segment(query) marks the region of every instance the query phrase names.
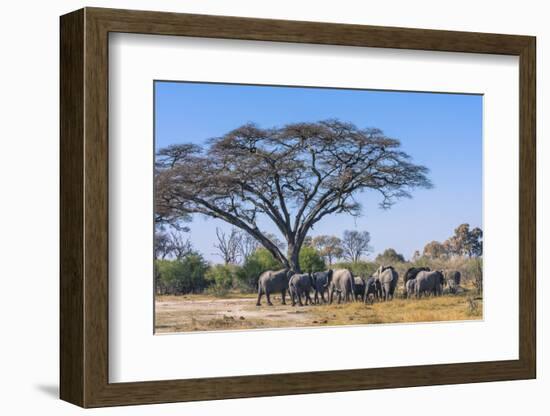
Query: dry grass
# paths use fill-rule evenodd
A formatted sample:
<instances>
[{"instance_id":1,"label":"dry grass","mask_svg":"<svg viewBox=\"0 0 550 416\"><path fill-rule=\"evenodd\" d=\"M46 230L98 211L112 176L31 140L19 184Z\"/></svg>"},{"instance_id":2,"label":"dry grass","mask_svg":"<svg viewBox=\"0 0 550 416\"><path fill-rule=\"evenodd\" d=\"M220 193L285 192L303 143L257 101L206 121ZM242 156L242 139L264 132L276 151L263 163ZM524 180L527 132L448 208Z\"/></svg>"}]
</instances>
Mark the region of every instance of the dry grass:
<instances>
[{"instance_id":1,"label":"dry grass","mask_svg":"<svg viewBox=\"0 0 550 416\"><path fill-rule=\"evenodd\" d=\"M445 321L482 320L483 303L482 299L474 296L471 289L459 295L448 295L418 299L405 299L397 298L388 302L379 302L369 305L359 302L343 304L321 305L313 305L301 307L280 304L280 298L271 298L275 306L269 307L265 303L260 307L255 306L256 295L230 294L222 298L208 295L156 296L156 333L222 330L236 330L267 328L354 325Z\"/></svg>"}]
</instances>

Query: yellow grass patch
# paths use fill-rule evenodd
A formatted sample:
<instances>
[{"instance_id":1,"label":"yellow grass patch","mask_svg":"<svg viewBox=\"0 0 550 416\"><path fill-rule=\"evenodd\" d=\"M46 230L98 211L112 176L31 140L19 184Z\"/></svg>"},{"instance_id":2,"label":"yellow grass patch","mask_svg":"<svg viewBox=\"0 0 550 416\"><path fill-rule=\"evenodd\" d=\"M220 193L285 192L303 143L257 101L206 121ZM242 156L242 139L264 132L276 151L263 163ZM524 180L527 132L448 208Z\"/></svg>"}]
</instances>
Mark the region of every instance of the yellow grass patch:
<instances>
[{"instance_id":1,"label":"yellow grass patch","mask_svg":"<svg viewBox=\"0 0 550 416\"><path fill-rule=\"evenodd\" d=\"M292 307L287 298L287 305L281 305L280 296L272 296L273 307L267 306L264 298L261 307L256 306L256 295L230 294L221 298L209 295L156 296L156 333L221 330L235 330L269 328L377 324L473 320L482 319L483 302L481 298L473 296L472 291L458 295L448 295L415 299L405 299L399 298L386 302L377 302L372 305L366 305L361 302L338 304L311 305L302 307Z\"/></svg>"}]
</instances>

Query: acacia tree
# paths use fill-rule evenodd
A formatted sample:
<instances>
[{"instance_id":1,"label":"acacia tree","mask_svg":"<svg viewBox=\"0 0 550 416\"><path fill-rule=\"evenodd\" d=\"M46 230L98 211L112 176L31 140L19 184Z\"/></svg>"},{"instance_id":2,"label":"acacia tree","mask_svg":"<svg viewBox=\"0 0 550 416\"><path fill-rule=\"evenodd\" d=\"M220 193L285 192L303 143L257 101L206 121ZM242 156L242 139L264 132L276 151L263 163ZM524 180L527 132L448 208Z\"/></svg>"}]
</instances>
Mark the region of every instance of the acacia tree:
<instances>
[{"instance_id":1,"label":"acacia tree","mask_svg":"<svg viewBox=\"0 0 550 416\"><path fill-rule=\"evenodd\" d=\"M305 238L312 227L328 215L345 213L358 216L362 207L353 199L359 192L369 189L378 191L382 197L381 206L388 209L398 198L409 197L413 188L430 186L426 167L411 163L409 156L400 149L400 141L386 136L378 129L361 129L352 124L334 120L313 123L298 123L270 129L262 129L252 124L247 124L220 137L211 139L203 146L192 144L173 145L160 150L157 155L155 180L157 217L166 222L190 214L201 214L222 220L250 234L286 267L299 271L299 253ZM275 244L258 226L259 217L265 217L273 223L286 241L286 252Z\"/></svg>"}]
</instances>

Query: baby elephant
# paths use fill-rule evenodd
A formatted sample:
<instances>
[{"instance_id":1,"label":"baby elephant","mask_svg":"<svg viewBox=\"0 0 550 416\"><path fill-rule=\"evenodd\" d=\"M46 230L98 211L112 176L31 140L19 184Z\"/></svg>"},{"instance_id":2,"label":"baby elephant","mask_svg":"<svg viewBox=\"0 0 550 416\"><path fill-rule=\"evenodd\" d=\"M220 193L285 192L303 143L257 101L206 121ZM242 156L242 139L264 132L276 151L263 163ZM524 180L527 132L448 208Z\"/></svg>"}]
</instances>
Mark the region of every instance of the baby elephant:
<instances>
[{"instance_id":1,"label":"baby elephant","mask_svg":"<svg viewBox=\"0 0 550 416\"><path fill-rule=\"evenodd\" d=\"M364 302L373 304L375 299L380 299L382 295L382 289L380 280L373 276L366 280L365 287L365 291Z\"/></svg>"},{"instance_id":2,"label":"baby elephant","mask_svg":"<svg viewBox=\"0 0 550 416\"><path fill-rule=\"evenodd\" d=\"M366 287L366 283L364 279L361 277L358 276L354 277L354 288L355 300L358 301L358 300L363 301L365 300Z\"/></svg>"},{"instance_id":3,"label":"baby elephant","mask_svg":"<svg viewBox=\"0 0 550 416\"><path fill-rule=\"evenodd\" d=\"M303 294L305 298L305 305L313 304L312 300L310 296L310 292L313 286L313 279L311 274L294 274L289 281L289 292L293 307L298 302L300 306L303 306L302 299Z\"/></svg>"}]
</instances>

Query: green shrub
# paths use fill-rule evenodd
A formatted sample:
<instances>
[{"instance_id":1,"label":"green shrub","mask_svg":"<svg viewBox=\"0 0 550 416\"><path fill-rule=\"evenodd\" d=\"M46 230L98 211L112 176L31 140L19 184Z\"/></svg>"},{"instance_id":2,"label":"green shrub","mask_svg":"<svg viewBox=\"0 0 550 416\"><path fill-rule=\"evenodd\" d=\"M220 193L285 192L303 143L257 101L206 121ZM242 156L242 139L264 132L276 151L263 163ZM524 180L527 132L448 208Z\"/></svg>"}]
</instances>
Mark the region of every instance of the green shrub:
<instances>
[{"instance_id":1,"label":"green shrub","mask_svg":"<svg viewBox=\"0 0 550 416\"><path fill-rule=\"evenodd\" d=\"M155 260L155 274L157 286L157 293L166 294L176 294L197 293L202 292L208 283L205 278L205 274L209 267L208 263L204 259L199 253L192 253L179 260Z\"/></svg>"},{"instance_id":2,"label":"green shrub","mask_svg":"<svg viewBox=\"0 0 550 416\"><path fill-rule=\"evenodd\" d=\"M229 288L221 284L216 283L211 285L205 290L205 293L218 297L223 297L227 295L229 291Z\"/></svg>"},{"instance_id":3,"label":"green shrub","mask_svg":"<svg viewBox=\"0 0 550 416\"><path fill-rule=\"evenodd\" d=\"M257 289L257 282L260 275L267 270L278 270L284 267L282 264L274 258L272 254L266 248L259 248L246 259L243 265L237 273L238 283L237 281L237 286L242 288L246 291L252 292Z\"/></svg>"},{"instance_id":4,"label":"green shrub","mask_svg":"<svg viewBox=\"0 0 550 416\"><path fill-rule=\"evenodd\" d=\"M351 271L354 276L359 276L365 279L369 277L375 272L378 267L377 263L362 261L356 262L339 262L332 265L332 269L347 269Z\"/></svg>"},{"instance_id":5,"label":"green shrub","mask_svg":"<svg viewBox=\"0 0 550 416\"><path fill-rule=\"evenodd\" d=\"M213 266L208 269L205 275L206 280L212 285L221 288L229 289L233 287L234 281L236 281L238 275L241 268L236 265L226 265L218 264Z\"/></svg>"},{"instance_id":6,"label":"green shrub","mask_svg":"<svg viewBox=\"0 0 550 416\"><path fill-rule=\"evenodd\" d=\"M300 266L302 273L311 273L325 270L325 261L316 249L312 247L303 247L300 251L299 258Z\"/></svg>"}]
</instances>

